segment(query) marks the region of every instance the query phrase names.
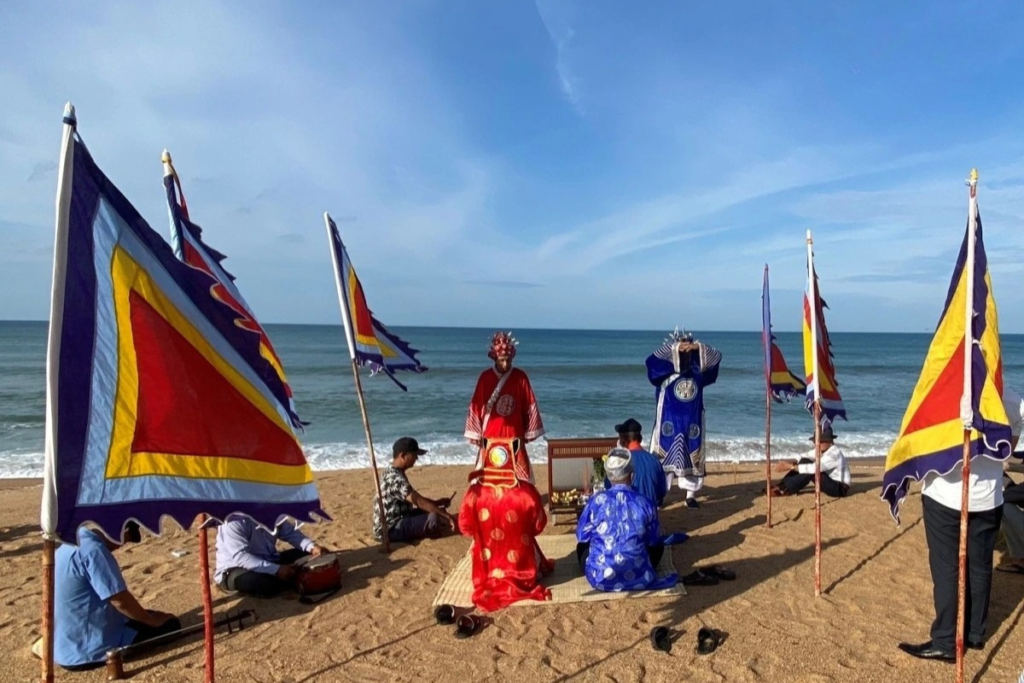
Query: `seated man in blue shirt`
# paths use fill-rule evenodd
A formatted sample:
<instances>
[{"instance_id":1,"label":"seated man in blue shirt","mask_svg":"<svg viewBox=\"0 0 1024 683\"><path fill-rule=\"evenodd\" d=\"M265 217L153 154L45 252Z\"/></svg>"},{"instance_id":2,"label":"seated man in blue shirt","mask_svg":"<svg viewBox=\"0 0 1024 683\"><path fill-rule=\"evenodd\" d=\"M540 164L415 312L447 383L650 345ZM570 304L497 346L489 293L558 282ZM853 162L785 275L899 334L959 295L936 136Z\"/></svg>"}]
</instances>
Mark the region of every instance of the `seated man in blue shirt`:
<instances>
[{"instance_id":1,"label":"seated man in blue shirt","mask_svg":"<svg viewBox=\"0 0 1024 683\"><path fill-rule=\"evenodd\" d=\"M657 513L652 501L630 488L633 477L632 454L628 450L616 448L609 453L605 461L605 468L612 487L592 495L581 514L577 530L577 558L590 585L597 590L610 591L650 590L673 587L679 578L675 573L659 578L655 570L664 552L664 540L660 535Z\"/></svg>"},{"instance_id":2,"label":"seated man in blue shirt","mask_svg":"<svg viewBox=\"0 0 1024 683\"><path fill-rule=\"evenodd\" d=\"M258 597L273 597L295 586L298 573L294 563L301 558L309 555L318 556L327 551L297 530L294 524L286 521L278 525L272 534L245 515L229 516L229 519L218 528L217 539L215 581L222 590L231 593L235 592ZM280 538L294 547L279 554L275 545Z\"/></svg>"},{"instance_id":3,"label":"seated man in blue shirt","mask_svg":"<svg viewBox=\"0 0 1024 683\"><path fill-rule=\"evenodd\" d=\"M123 545L109 540L100 532L83 527L77 531L78 546L63 544L55 552L54 659L63 668L74 671L102 667L107 650L140 643L181 629L180 620L168 613L146 610L128 590L119 566L111 553ZM124 530L124 542L139 542L141 537L138 525L129 521Z\"/></svg>"},{"instance_id":4,"label":"seated man in blue shirt","mask_svg":"<svg viewBox=\"0 0 1024 683\"><path fill-rule=\"evenodd\" d=\"M646 497L654 503L656 507L661 507L667 492L667 480L663 469L660 460L642 447L642 426L637 420L630 418L615 426L619 441L619 446L630 451L632 455L633 476L632 488ZM610 489L611 483L606 476L605 487Z\"/></svg>"}]
</instances>

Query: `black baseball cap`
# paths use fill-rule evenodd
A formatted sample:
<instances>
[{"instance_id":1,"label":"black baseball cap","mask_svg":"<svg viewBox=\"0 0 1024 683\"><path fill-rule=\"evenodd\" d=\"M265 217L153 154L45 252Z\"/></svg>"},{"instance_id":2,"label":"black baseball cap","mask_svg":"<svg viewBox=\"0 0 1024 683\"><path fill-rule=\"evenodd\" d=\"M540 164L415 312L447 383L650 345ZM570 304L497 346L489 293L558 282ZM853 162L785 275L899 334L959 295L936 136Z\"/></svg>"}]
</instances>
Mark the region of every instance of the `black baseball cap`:
<instances>
[{"instance_id":1,"label":"black baseball cap","mask_svg":"<svg viewBox=\"0 0 1024 683\"><path fill-rule=\"evenodd\" d=\"M642 433L642 427L640 423L633 418L629 418L622 423L615 426L616 433L621 434L634 432L638 433Z\"/></svg>"},{"instance_id":2,"label":"black baseball cap","mask_svg":"<svg viewBox=\"0 0 1024 683\"><path fill-rule=\"evenodd\" d=\"M401 454L406 453L410 453L418 455L424 455L427 451L420 448L417 440L411 437L401 437L393 443L393 457L396 457Z\"/></svg>"},{"instance_id":3,"label":"black baseball cap","mask_svg":"<svg viewBox=\"0 0 1024 683\"><path fill-rule=\"evenodd\" d=\"M821 428L819 438L821 442L830 443L834 442L836 436L830 424ZM808 440L813 442L816 437L812 434Z\"/></svg>"}]
</instances>

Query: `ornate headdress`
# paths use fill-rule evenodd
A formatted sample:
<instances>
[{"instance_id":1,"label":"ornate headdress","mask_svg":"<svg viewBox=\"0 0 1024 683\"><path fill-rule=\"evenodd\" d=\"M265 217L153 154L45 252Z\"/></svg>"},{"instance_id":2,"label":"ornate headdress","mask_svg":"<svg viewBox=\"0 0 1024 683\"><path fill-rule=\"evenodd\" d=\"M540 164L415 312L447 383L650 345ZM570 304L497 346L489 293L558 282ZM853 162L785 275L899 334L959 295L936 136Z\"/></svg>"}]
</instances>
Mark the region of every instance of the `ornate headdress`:
<instances>
[{"instance_id":1,"label":"ornate headdress","mask_svg":"<svg viewBox=\"0 0 1024 683\"><path fill-rule=\"evenodd\" d=\"M518 341L513 337L511 332L499 332L494 333L492 338L488 353L488 357L493 360L500 356L505 355L511 359L515 357Z\"/></svg>"},{"instance_id":2,"label":"ornate headdress","mask_svg":"<svg viewBox=\"0 0 1024 683\"><path fill-rule=\"evenodd\" d=\"M485 486L502 489L516 487L519 483L520 476L517 470L518 459L522 456L520 438L488 438L484 444L483 464L482 469L475 470L468 476L471 482L477 479Z\"/></svg>"}]
</instances>

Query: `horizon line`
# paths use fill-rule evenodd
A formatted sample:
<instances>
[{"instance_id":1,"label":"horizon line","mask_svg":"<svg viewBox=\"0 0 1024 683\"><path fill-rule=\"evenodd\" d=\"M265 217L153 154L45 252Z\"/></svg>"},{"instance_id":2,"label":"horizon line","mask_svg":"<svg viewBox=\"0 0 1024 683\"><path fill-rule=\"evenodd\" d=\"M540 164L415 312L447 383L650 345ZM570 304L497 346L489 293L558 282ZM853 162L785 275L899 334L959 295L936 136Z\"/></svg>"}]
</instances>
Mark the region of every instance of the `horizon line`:
<instances>
[{"instance_id":1,"label":"horizon line","mask_svg":"<svg viewBox=\"0 0 1024 683\"><path fill-rule=\"evenodd\" d=\"M669 334L661 329L570 327L553 327L466 325L437 325L404 324L388 326L397 329L415 329L480 330L509 329L523 331L608 332L645 332ZM915 331L881 331L869 330L853 331L840 329L830 331L834 334L907 334L933 335L935 330ZM331 323L265 322L269 326L320 327L342 327L341 322ZM710 333L762 333L762 329L754 328L752 329L715 329L687 330L691 332ZM0 319L0 323L37 323L48 324L48 319ZM801 329L790 330L786 329L780 330L773 327L772 333L797 334L802 333ZM1000 336L1020 336L1024 333L1000 331Z\"/></svg>"}]
</instances>

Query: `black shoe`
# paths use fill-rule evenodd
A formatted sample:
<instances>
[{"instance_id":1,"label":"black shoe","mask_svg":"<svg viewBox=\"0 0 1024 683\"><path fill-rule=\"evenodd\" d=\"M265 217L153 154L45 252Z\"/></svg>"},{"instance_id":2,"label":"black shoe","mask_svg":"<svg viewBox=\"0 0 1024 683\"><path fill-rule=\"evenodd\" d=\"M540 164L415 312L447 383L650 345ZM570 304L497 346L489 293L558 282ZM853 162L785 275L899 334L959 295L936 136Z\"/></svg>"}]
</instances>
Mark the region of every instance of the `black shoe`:
<instances>
[{"instance_id":1,"label":"black shoe","mask_svg":"<svg viewBox=\"0 0 1024 683\"><path fill-rule=\"evenodd\" d=\"M986 644L984 640L966 640L965 643L967 649L978 650L983 650Z\"/></svg>"},{"instance_id":2,"label":"black shoe","mask_svg":"<svg viewBox=\"0 0 1024 683\"><path fill-rule=\"evenodd\" d=\"M934 647L932 641L928 641L917 645L906 643L900 643L898 647L903 651L917 658L947 662L955 662L956 658L955 653L944 650Z\"/></svg>"},{"instance_id":3,"label":"black shoe","mask_svg":"<svg viewBox=\"0 0 1024 683\"><path fill-rule=\"evenodd\" d=\"M686 498L685 503L686 507L692 509L698 509L700 506L698 502L695 498Z\"/></svg>"}]
</instances>

